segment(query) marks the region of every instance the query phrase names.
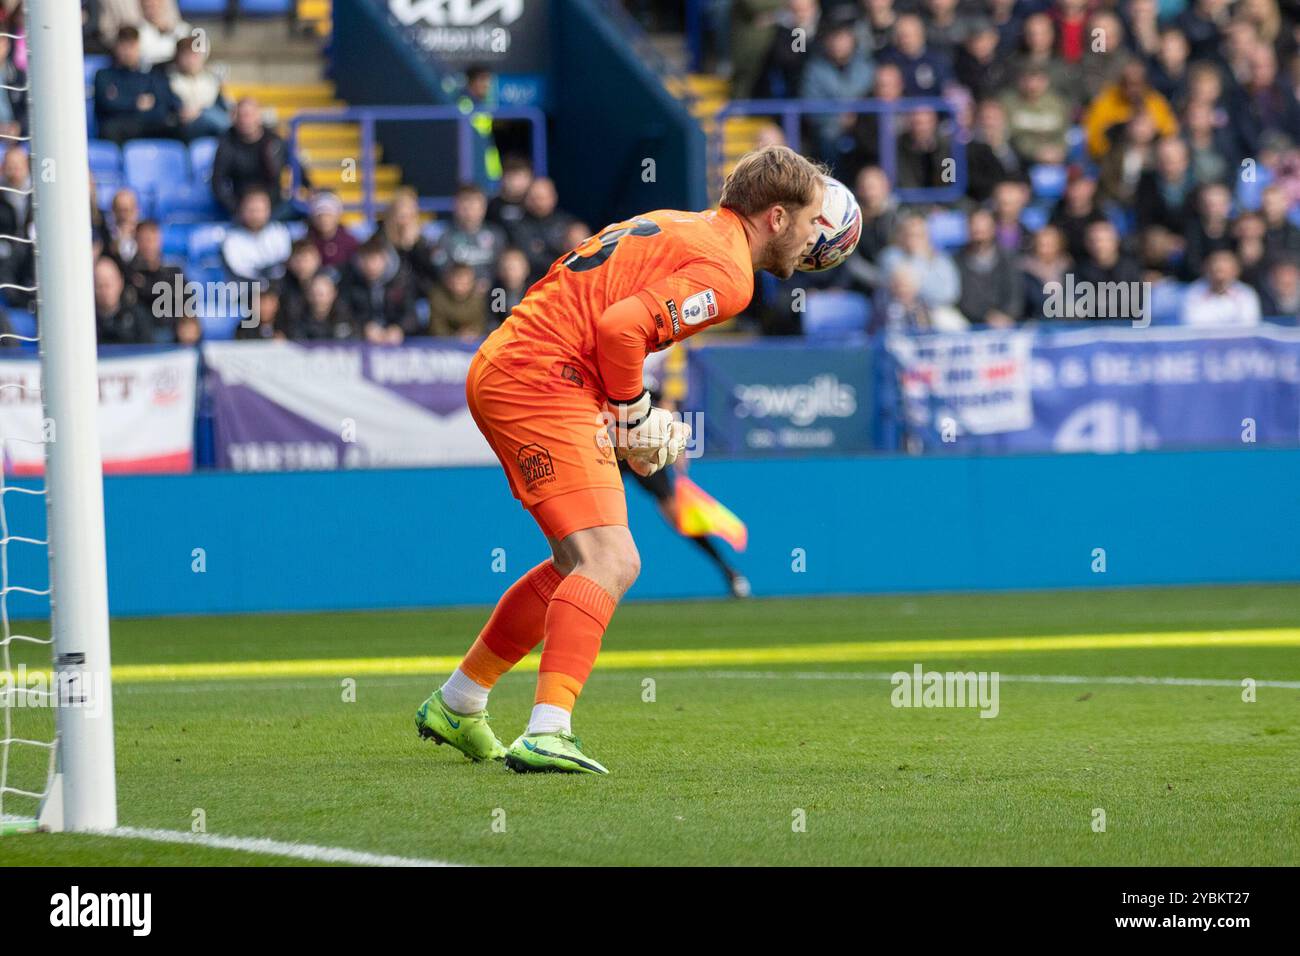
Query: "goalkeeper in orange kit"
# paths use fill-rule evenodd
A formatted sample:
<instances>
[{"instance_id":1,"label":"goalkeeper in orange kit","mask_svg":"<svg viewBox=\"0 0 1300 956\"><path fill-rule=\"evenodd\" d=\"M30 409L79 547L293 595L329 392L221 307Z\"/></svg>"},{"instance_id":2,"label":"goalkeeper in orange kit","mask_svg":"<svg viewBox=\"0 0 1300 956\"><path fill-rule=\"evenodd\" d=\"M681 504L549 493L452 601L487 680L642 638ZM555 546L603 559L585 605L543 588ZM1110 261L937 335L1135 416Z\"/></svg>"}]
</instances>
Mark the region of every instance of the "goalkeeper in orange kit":
<instances>
[{"instance_id":1,"label":"goalkeeper in orange kit","mask_svg":"<svg viewBox=\"0 0 1300 956\"><path fill-rule=\"evenodd\" d=\"M639 574L640 558L630 532L619 461L625 459L635 473L649 476L677 461L690 438L689 427L652 403L641 376L646 355L737 315L750 303L758 269L788 279L814 240L822 204L824 170L786 147L772 146L746 154L725 181L718 209L702 212L660 210L610 225L557 260L480 349L469 367L466 388L470 411L504 468L514 495L538 523L553 553L508 588L460 665L416 712L420 735L451 745L474 760L501 759L516 772L607 773L605 768L584 752L571 730L571 716L617 603ZM542 651L534 708L526 730L507 750L488 725L486 702L496 681L540 643Z\"/></svg>"}]
</instances>

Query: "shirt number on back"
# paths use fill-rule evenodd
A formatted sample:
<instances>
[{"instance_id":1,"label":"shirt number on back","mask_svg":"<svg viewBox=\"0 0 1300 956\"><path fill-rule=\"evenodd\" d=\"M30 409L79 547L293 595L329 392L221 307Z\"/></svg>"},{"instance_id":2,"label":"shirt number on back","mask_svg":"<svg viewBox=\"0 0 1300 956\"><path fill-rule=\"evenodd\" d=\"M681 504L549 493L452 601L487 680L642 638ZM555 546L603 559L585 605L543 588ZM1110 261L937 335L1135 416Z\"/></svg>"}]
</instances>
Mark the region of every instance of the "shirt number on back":
<instances>
[{"instance_id":1,"label":"shirt number on back","mask_svg":"<svg viewBox=\"0 0 1300 956\"><path fill-rule=\"evenodd\" d=\"M660 233L660 227L651 220L639 218L606 229L598 235L590 238L572 251L562 260L562 265L576 272L588 271L596 268L605 262L612 253L620 240L629 235L641 237L653 236Z\"/></svg>"}]
</instances>

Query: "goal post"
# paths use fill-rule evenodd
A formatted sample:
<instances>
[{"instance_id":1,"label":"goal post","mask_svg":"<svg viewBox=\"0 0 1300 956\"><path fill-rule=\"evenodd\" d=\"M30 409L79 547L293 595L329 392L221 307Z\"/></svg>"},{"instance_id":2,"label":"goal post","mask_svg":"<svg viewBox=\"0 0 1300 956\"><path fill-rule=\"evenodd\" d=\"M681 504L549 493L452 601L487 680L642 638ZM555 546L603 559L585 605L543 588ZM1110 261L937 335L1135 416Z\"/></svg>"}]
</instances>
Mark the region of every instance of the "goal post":
<instances>
[{"instance_id":1,"label":"goal post","mask_svg":"<svg viewBox=\"0 0 1300 956\"><path fill-rule=\"evenodd\" d=\"M27 0L26 11L37 290L44 413L47 421L45 479L50 571L50 604L58 730L57 775L42 814L42 823L55 830L109 830L117 825L101 453L98 428L98 389L87 139L81 16L79 0Z\"/></svg>"}]
</instances>

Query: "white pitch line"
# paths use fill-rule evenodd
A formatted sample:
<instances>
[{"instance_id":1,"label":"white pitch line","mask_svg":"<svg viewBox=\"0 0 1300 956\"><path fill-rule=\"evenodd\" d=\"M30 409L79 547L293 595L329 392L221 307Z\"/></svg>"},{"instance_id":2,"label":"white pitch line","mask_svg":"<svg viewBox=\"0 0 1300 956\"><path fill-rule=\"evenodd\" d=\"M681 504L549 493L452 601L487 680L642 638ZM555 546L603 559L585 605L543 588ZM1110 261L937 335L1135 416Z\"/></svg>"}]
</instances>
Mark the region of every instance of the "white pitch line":
<instances>
[{"instance_id":1,"label":"white pitch line","mask_svg":"<svg viewBox=\"0 0 1300 956\"><path fill-rule=\"evenodd\" d=\"M202 846L263 855L284 857L315 862L378 867L449 867L462 865L450 862L370 853L342 848L279 841L267 838L252 838L147 828L119 827L111 830L91 831L94 835L138 839L162 843Z\"/></svg>"},{"instance_id":2,"label":"white pitch line","mask_svg":"<svg viewBox=\"0 0 1300 956\"><path fill-rule=\"evenodd\" d=\"M1138 676L1033 675L1013 675L999 672L999 680L1005 682L1061 684L1104 684L1207 687L1241 687L1241 679L1190 678ZM712 679L785 679L810 680L867 680L892 681L895 672L791 672L769 671L679 671L675 673L692 673ZM1255 680L1255 686L1288 689L1300 689L1300 681L1261 680Z\"/></svg>"}]
</instances>

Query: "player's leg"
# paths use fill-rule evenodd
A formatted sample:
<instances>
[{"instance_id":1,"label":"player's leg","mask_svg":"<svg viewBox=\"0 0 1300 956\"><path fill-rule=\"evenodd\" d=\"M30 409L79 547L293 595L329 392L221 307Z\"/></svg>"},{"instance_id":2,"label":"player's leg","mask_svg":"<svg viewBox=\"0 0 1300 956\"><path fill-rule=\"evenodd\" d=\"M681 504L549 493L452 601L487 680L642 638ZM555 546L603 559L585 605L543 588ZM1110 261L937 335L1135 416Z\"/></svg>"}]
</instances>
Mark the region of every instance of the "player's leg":
<instances>
[{"instance_id":1,"label":"player's leg","mask_svg":"<svg viewBox=\"0 0 1300 956\"><path fill-rule=\"evenodd\" d=\"M555 547L555 563L566 572L547 609L544 642L534 706L526 732L510 747L505 759L508 767L517 771L606 773L605 768L582 751L580 742L572 735L571 720L573 709L595 663L604 634L618 601L639 575L640 557L626 524L581 528L561 537Z\"/></svg>"}]
</instances>

